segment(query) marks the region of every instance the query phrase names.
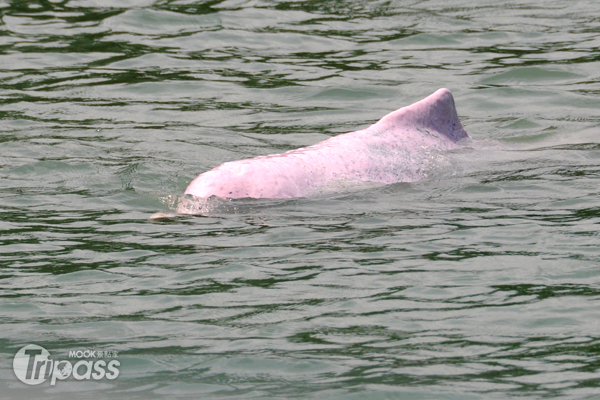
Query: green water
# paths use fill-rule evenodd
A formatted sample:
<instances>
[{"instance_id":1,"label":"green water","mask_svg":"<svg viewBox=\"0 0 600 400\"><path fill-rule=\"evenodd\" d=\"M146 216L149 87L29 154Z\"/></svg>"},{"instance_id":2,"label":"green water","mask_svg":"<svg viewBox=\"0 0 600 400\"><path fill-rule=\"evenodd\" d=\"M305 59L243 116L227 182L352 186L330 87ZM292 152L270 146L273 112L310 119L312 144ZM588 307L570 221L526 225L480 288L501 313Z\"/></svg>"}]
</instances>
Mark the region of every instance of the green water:
<instances>
[{"instance_id":1,"label":"green water","mask_svg":"<svg viewBox=\"0 0 600 400\"><path fill-rule=\"evenodd\" d=\"M5 399L490 399L524 398L600 399L600 62L600 3L589 1L302 1L0 0L0 398ZM314 198L268 203L247 201L213 216L149 222L152 213L173 211L172 201L196 175L227 161L286 151L367 126L389 112L427 96L440 87L452 89L463 126L475 140L460 151L439 156L425 181L337 192ZM68 360L70 350L117 351L121 374L115 379L67 380L33 386L20 382L13 371L14 355L26 344L40 344L57 360Z\"/></svg>"}]
</instances>

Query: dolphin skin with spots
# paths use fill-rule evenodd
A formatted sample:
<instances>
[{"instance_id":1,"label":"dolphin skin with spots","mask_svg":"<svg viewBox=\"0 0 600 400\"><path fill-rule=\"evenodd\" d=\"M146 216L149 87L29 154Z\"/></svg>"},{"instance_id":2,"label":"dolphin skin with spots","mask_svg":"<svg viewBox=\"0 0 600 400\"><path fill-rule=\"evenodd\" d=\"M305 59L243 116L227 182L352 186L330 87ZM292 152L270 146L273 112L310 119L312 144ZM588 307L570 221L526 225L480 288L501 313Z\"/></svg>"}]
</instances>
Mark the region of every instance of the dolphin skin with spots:
<instances>
[{"instance_id":1,"label":"dolphin skin with spots","mask_svg":"<svg viewBox=\"0 0 600 400\"><path fill-rule=\"evenodd\" d=\"M348 181L377 182L385 184L416 181L424 178L431 159L437 152L455 149L459 140L469 137L458 118L452 93L443 87L424 99L413 104L399 109L386 115L376 123L364 129L336 136L316 144L282 153L225 163L200 175L190 183L184 193L201 198L216 196L223 198L265 198L278 199L308 196L337 181Z\"/></svg>"}]
</instances>

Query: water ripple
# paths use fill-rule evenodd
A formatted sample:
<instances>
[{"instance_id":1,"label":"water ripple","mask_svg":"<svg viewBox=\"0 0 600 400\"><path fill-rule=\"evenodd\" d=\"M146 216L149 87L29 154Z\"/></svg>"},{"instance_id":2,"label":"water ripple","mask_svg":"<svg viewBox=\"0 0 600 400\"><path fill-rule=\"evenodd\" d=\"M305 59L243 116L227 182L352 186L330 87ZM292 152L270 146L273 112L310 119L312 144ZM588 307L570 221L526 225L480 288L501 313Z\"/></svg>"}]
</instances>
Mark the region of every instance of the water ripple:
<instances>
[{"instance_id":1,"label":"water ripple","mask_svg":"<svg viewBox=\"0 0 600 400\"><path fill-rule=\"evenodd\" d=\"M598 55L600 41L597 3L519 0L510 2L384 1L153 0L133 1L66 0L62 1L0 1L0 229L0 351L3 398L346 398L594 398L598 381L598 221ZM286 151L367 126L389 112L419 99L443 86L454 92L460 118L475 141L435 162L426 181L328 193L308 200L216 202L204 217L147 221L152 212L172 210L191 178L226 161ZM76 349L119 350L122 372L116 381L59 382L55 388L20 385L10 368L15 352L28 343L41 344L60 360Z\"/></svg>"}]
</instances>

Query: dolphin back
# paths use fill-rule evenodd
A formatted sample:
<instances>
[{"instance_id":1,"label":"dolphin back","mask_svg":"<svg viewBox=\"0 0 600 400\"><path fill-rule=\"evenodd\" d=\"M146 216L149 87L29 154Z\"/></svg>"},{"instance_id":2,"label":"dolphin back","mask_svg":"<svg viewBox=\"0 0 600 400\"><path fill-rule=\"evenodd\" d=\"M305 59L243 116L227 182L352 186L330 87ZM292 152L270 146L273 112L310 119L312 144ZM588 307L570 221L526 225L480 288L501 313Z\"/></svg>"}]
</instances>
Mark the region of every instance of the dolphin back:
<instances>
[{"instance_id":1,"label":"dolphin back","mask_svg":"<svg viewBox=\"0 0 600 400\"><path fill-rule=\"evenodd\" d=\"M288 198L306 196L340 182L375 182L387 184L398 182L412 182L425 178L431 161L431 153L454 149L458 140L468 137L459 120L452 95L448 89L440 89L427 98L388 114L376 123L365 129L336 136L310 146L282 153L225 163L200 175L190 183L185 193L202 198L214 196L225 198ZM180 212L187 212L184 206Z\"/></svg>"}]
</instances>

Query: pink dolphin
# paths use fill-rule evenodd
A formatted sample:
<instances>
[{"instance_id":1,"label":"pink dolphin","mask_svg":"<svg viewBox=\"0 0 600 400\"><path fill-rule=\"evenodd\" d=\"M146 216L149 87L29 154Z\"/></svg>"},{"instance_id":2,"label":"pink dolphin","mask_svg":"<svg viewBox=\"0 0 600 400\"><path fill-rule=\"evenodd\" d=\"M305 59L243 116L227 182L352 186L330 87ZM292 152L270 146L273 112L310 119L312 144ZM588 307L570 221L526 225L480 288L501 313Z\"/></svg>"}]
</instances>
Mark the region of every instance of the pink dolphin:
<instances>
[{"instance_id":1,"label":"pink dolphin","mask_svg":"<svg viewBox=\"0 0 600 400\"><path fill-rule=\"evenodd\" d=\"M458 118L451 92L447 89L440 89L428 97L409 106L401 108L384 116L381 120L365 129L337 136L310 146L289 151L284 153L225 163L200 175L190 183L184 193L202 198L217 196L223 198L289 198L306 196L335 181L368 181L388 184L396 182L411 182L424 178L427 165L436 152L454 149L458 140L469 137Z\"/></svg>"}]
</instances>

